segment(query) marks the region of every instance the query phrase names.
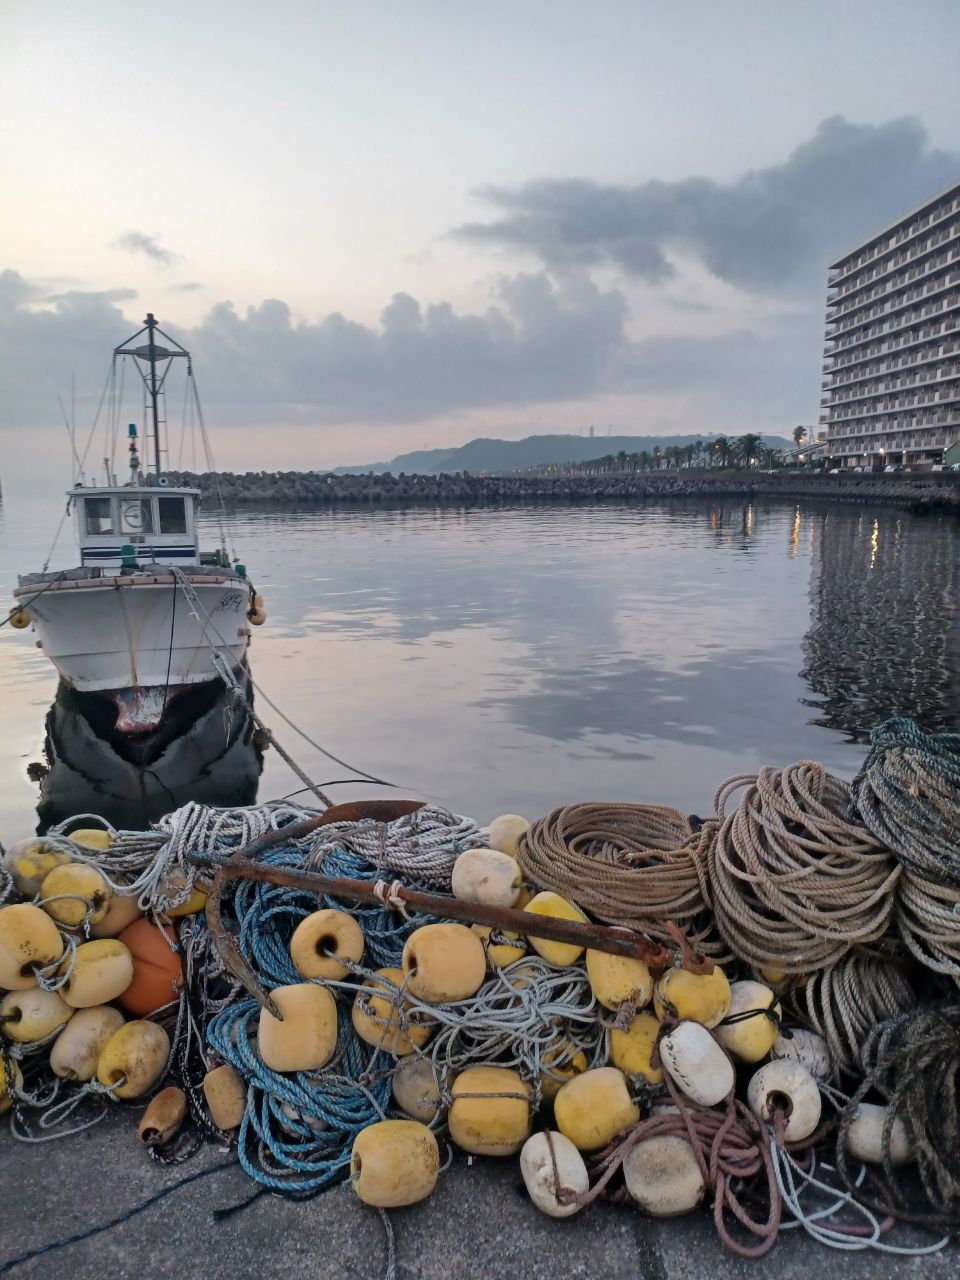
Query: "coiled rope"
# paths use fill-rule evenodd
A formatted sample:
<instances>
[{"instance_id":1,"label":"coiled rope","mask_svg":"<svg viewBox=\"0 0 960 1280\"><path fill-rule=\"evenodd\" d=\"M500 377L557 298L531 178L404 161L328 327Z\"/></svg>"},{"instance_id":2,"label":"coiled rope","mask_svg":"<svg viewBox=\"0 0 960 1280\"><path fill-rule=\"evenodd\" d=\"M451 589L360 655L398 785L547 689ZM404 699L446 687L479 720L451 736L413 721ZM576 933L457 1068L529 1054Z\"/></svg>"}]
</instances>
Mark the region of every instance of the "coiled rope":
<instances>
[{"instance_id":1,"label":"coiled rope","mask_svg":"<svg viewBox=\"0 0 960 1280\"><path fill-rule=\"evenodd\" d=\"M894 1198L894 1211L901 1219L960 1236L960 1004L936 1008L916 1007L873 1029L863 1055L868 1071L845 1110L838 1133L837 1166L849 1182L847 1139L849 1126L859 1104L875 1089L888 1101L889 1113L882 1139L884 1174ZM893 1118L899 1118L906 1127L923 1191L932 1211L920 1211L911 1204L909 1184L890 1159Z\"/></svg>"},{"instance_id":2,"label":"coiled rope","mask_svg":"<svg viewBox=\"0 0 960 1280\"><path fill-rule=\"evenodd\" d=\"M720 824L709 847L707 863L712 903L719 931L735 955L757 969L776 968L787 974L806 973L838 961L851 947L880 938L889 927L900 868L890 852L850 816L850 787L815 763L804 761L782 769L764 768L756 775L740 775L721 784L714 801ZM724 813L731 798L739 790L745 791L731 814Z\"/></svg>"},{"instance_id":3,"label":"coiled rope","mask_svg":"<svg viewBox=\"0 0 960 1280\"><path fill-rule=\"evenodd\" d=\"M533 825L520 841L518 861L526 877L537 887L550 889L572 900L602 922L627 926L664 945L675 946L675 939L666 926L673 922L686 931L695 948L719 960L727 950L710 924L697 851L705 838L681 812L665 806L589 803L561 807Z\"/></svg>"},{"instance_id":4,"label":"coiled rope","mask_svg":"<svg viewBox=\"0 0 960 1280\"><path fill-rule=\"evenodd\" d=\"M917 996L902 969L897 963L864 952L854 951L835 964L808 978L804 984L786 993L783 998L784 1005L798 1018L826 1040L834 1066L846 1074L858 1076L864 1066L864 1049L870 1033L877 1025L917 1007Z\"/></svg>"}]
</instances>

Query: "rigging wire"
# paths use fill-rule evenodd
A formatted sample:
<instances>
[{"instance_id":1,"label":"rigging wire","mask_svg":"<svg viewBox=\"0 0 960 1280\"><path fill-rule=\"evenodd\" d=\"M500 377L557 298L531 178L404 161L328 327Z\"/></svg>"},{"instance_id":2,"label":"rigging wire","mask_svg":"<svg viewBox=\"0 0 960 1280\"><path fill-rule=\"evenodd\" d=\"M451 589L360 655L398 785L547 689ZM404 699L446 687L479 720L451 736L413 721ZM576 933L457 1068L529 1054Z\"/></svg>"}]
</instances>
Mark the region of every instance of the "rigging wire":
<instances>
[{"instance_id":1,"label":"rigging wire","mask_svg":"<svg viewBox=\"0 0 960 1280\"><path fill-rule=\"evenodd\" d=\"M191 362L188 366L188 378L193 388L195 406L207 468L214 478L219 510L217 518L224 552L229 550L231 561L237 562L234 546L228 544L225 524L226 510L219 479L215 464L199 396L198 388Z\"/></svg>"}]
</instances>

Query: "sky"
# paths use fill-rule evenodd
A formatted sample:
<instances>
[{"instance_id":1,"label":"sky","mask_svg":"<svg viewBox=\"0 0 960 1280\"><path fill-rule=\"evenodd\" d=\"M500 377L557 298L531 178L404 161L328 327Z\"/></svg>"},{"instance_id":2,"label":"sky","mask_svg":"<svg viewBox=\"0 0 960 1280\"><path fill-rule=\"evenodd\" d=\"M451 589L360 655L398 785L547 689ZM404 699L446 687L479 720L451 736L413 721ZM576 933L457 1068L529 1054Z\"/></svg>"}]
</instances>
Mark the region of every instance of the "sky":
<instances>
[{"instance_id":1,"label":"sky","mask_svg":"<svg viewBox=\"0 0 960 1280\"><path fill-rule=\"evenodd\" d=\"M515 0L334 3L330 0L167 0L157 12L113 0L0 0L0 477L41 468L55 449L70 463L58 393L83 438L92 425L112 350L139 326L147 309L191 352L218 465L236 469L310 468L386 459L406 450L558 430L645 434L761 431L780 435L817 421L826 265L844 250L960 176L960 7L952 0L803 0L631 0ZM178 393L169 399L171 464L191 462Z\"/></svg>"}]
</instances>

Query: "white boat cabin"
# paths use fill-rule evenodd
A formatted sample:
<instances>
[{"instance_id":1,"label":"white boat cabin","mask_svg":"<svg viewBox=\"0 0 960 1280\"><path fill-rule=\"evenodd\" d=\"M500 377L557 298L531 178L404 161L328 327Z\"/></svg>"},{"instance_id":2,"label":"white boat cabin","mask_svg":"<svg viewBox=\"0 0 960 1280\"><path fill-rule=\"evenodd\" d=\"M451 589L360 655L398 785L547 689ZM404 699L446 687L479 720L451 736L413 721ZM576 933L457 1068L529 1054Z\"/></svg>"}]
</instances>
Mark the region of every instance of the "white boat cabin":
<instances>
[{"instance_id":1,"label":"white boat cabin","mask_svg":"<svg viewBox=\"0 0 960 1280\"><path fill-rule=\"evenodd\" d=\"M74 507L82 567L116 571L153 565L197 566L201 563L195 519L200 495L197 489L165 486L161 477L160 484L96 486L75 486L68 495Z\"/></svg>"}]
</instances>

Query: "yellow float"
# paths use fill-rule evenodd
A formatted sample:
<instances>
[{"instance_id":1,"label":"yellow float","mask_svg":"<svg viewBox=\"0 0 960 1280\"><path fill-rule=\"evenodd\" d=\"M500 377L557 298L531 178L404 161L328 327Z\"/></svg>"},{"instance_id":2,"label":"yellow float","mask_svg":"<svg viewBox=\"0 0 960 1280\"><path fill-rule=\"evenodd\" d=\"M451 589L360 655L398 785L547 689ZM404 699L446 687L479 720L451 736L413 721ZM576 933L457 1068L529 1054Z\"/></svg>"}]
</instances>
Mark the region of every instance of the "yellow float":
<instances>
[{"instance_id":1,"label":"yellow float","mask_svg":"<svg viewBox=\"0 0 960 1280\"><path fill-rule=\"evenodd\" d=\"M578 922L587 922L587 917L576 905L552 891L543 891L536 894L526 905L523 910L531 914ZM529 936L528 940L542 958L551 964L558 966L569 966L575 964L584 952L584 946L560 942L533 936Z\"/></svg>"},{"instance_id":2,"label":"yellow float","mask_svg":"<svg viewBox=\"0 0 960 1280\"><path fill-rule=\"evenodd\" d=\"M97 1067L97 1079L119 1099L139 1098L149 1092L164 1073L170 1053L170 1040L165 1030L157 1024L146 1020L134 1020L123 1025L109 1039L101 1052Z\"/></svg>"},{"instance_id":3,"label":"yellow float","mask_svg":"<svg viewBox=\"0 0 960 1280\"><path fill-rule=\"evenodd\" d=\"M518 933L496 929L489 926L475 924L471 926L473 932L481 939L490 967L496 969L502 969L523 958L527 953L526 945ZM492 934L503 941L491 941Z\"/></svg>"},{"instance_id":4,"label":"yellow float","mask_svg":"<svg viewBox=\"0 0 960 1280\"><path fill-rule=\"evenodd\" d=\"M415 1056L406 1056L398 1061L392 1073L392 1089L394 1099L399 1107L409 1116L424 1123L430 1123L438 1113L442 1104L439 1087L431 1060Z\"/></svg>"},{"instance_id":5,"label":"yellow float","mask_svg":"<svg viewBox=\"0 0 960 1280\"><path fill-rule=\"evenodd\" d=\"M151 1099L141 1118L138 1128L138 1137L144 1145L150 1147L164 1145L173 1138L183 1123L187 1110L187 1099L183 1090L173 1085L163 1089Z\"/></svg>"},{"instance_id":6,"label":"yellow float","mask_svg":"<svg viewBox=\"0 0 960 1280\"><path fill-rule=\"evenodd\" d=\"M108 938L84 943L77 947L70 974L61 990L62 999L74 1009L83 1009L108 1003L124 993L133 980L134 964L131 952L118 938Z\"/></svg>"},{"instance_id":7,"label":"yellow float","mask_svg":"<svg viewBox=\"0 0 960 1280\"><path fill-rule=\"evenodd\" d=\"M554 1111L557 1127L580 1151L592 1151L604 1147L620 1132L635 1125L640 1117L639 1107L630 1097L626 1076L615 1067L599 1067L582 1073L562 1086L554 1101Z\"/></svg>"},{"instance_id":8,"label":"yellow float","mask_svg":"<svg viewBox=\"0 0 960 1280\"><path fill-rule=\"evenodd\" d=\"M68 928L77 928L86 920L94 924L104 919L112 894L102 874L94 866L77 862L68 862L53 869L43 880L40 891L43 908L55 921Z\"/></svg>"},{"instance_id":9,"label":"yellow float","mask_svg":"<svg viewBox=\"0 0 960 1280\"><path fill-rule=\"evenodd\" d=\"M122 1012L108 1005L79 1009L69 1021L56 1039L50 1051L50 1066L56 1075L69 1081L86 1082L94 1077L101 1054L108 1041L124 1023Z\"/></svg>"},{"instance_id":10,"label":"yellow float","mask_svg":"<svg viewBox=\"0 0 960 1280\"><path fill-rule=\"evenodd\" d=\"M355 1192L364 1203L381 1209L402 1207L419 1202L431 1194L436 1184L440 1165L439 1148L434 1134L423 1124L417 1121L396 1119L377 1122L362 1130L355 1139L352 1150L350 1180Z\"/></svg>"},{"instance_id":11,"label":"yellow float","mask_svg":"<svg viewBox=\"0 0 960 1280\"><path fill-rule=\"evenodd\" d=\"M0 907L0 988L10 991L25 990L36 985L36 969L51 966L61 959L64 949L63 938L50 916L38 907L30 904L15 904Z\"/></svg>"},{"instance_id":12,"label":"yellow float","mask_svg":"<svg viewBox=\"0 0 960 1280\"><path fill-rule=\"evenodd\" d=\"M301 983L274 988L270 994L283 1019L279 1020L266 1010L261 1010L258 1031L258 1050L263 1063L274 1072L314 1071L321 1069L333 1057L337 1042L337 1012L335 998L326 988L310 983Z\"/></svg>"},{"instance_id":13,"label":"yellow float","mask_svg":"<svg viewBox=\"0 0 960 1280\"><path fill-rule=\"evenodd\" d=\"M224 1064L207 1072L203 1081L204 1096L214 1124L221 1130L230 1131L241 1124L246 1106L247 1092L246 1086L242 1078L235 1068L228 1064Z\"/></svg>"},{"instance_id":14,"label":"yellow float","mask_svg":"<svg viewBox=\"0 0 960 1280\"><path fill-rule=\"evenodd\" d=\"M406 941L402 955L402 971L410 994L428 1003L445 1003L470 997L479 989L486 977L486 958L480 938L464 925L452 923L427 924L415 930Z\"/></svg>"},{"instance_id":15,"label":"yellow float","mask_svg":"<svg viewBox=\"0 0 960 1280\"><path fill-rule=\"evenodd\" d=\"M567 1081L588 1070L589 1063L585 1053L567 1040L546 1051L543 1056L540 1078L541 1094L542 1098L549 1101L554 1099L559 1090Z\"/></svg>"},{"instance_id":16,"label":"yellow float","mask_svg":"<svg viewBox=\"0 0 960 1280\"><path fill-rule=\"evenodd\" d=\"M0 1002L0 1029L9 1039L22 1043L33 1043L43 1040L68 1023L73 1014L74 1010L64 1002L57 992L34 987L30 989L8 992Z\"/></svg>"},{"instance_id":17,"label":"yellow float","mask_svg":"<svg viewBox=\"0 0 960 1280\"><path fill-rule=\"evenodd\" d=\"M609 1049L611 1062L629 1077L641 1077L652 1086L663 1083L664 1073L661 1067L654 1066L652 1061L661 1029L661 1024L652 1012L645 1010L637 1014L626 1031L613 1027L609 1033Z\"/></svg>"},{"instance_id":18,"label":"yellow float","mask_svg":"<svg viewBox=\"0 0 960 1280\"><path fill-rule=\"evenodd\" d=\"M126 928L142 917L137 895L114 895L110 898L105 915L89 929L91 937L97 939L117 937Z\"/></svg>"},{"instance_id":19,"label":"yellow float","mask_svg":"<svg viewBox=\"0 0 960 1280\"><path fill-rule=\"evenodd\" d=\"M54 849L43 839L19 841L9 849L4 859L4 866L13 878L16 889L23 897L33 898L39 893L40 887L46 875L56 867L70 861L70 854Z\"/></svg>"},{"instance_id":20,"label":"yellow float","mask_svg":"<svg viewBox=\"0 0 960 1280\"><path fill-rule=\"evenodd\" d=\"M399 969L389 967L376 970L373 977L364 981L354 1001L352 1009L352 1024L359 1037L366 1042L398 1057L412 1053L426 1044L432 1033L432 1028L425 1023L412 1021L407 1015L410 1006L399 994L404 981L404 973Z\"/></svg>"},{"instance_id":21,"label":"yellow float","mask_svg":"<svg viewBox=\"0 0 960 1280\"><path fill-rule=\"evenodd\" d=\"M650 1003L653 992L653 981L648 967L642 960L630 957L614 955L590 948L586 952L586 969L591 988L598 1002L606 1008L616 1012L624 1002L631 1001L638 1009Z\"/></svg>"},{"instance_id":22,"label":"yellow float","mask_svg":"<svg viewBox=\"0 0 960 1280\"><path fill-rule=\"evenodd\" d=\"M362 959L365 945L361 927L354 918L345 911L334 909L324 909L311 914L300 922L293 934L290 945L291 961L301 977L341 980L347 977L350 971L341 958L358 965Z\"/></svg>"},{"instance_id":23,"label":"yellow float","mask_svg":"<svg viewBox=\"0 0 960 1280\"><path fill-rule=\"evenodd\" d=\"M693 973L681 968L668 969L659 979L654 992L654 1009L661 1021L667 1013L679 1021L694 1021L710 1029L720 1023L729 1009L731 997L730 984L720 967L716 965L710 974Z\"/></svg>"},{"instance_id":24,"label":"yellow float","mask_svg":"<svg viewBox=\"0 0 960 1280\"><path fill-rule=\"evenodd\" d=\"M731 1001L724 1019L714 1030L715 1038L736 1060L746 1063L757 1063L768 1055L778 1034L781 1007L773 991L765 984L751 980L731 983Z\"/></svg>"},{"instance_id":25,"label":"yellow float","mask_svg":"<svg viewBox=\"0 0 960 1280\"><path fill-rule=\"evenodd\" d=\"M448 1114L450 1138L462 1149L472 1154L495 1156L509 1156L518 1152L529 1135L531 1122L531 1096L529 1088L514 1070L494 1066L474 1066L463 1071L454 1081L451 1090L452 1099Z\"/></svg>"}]
</instances>

